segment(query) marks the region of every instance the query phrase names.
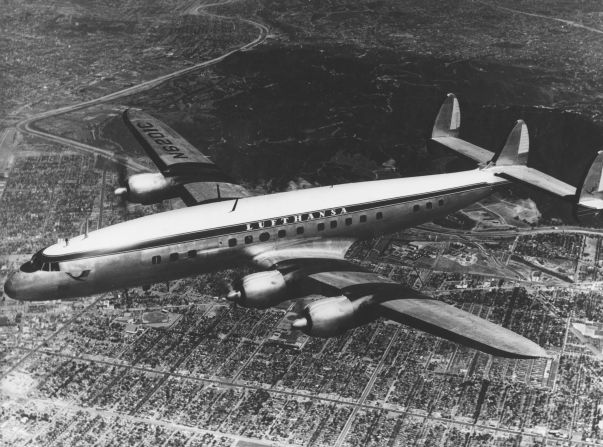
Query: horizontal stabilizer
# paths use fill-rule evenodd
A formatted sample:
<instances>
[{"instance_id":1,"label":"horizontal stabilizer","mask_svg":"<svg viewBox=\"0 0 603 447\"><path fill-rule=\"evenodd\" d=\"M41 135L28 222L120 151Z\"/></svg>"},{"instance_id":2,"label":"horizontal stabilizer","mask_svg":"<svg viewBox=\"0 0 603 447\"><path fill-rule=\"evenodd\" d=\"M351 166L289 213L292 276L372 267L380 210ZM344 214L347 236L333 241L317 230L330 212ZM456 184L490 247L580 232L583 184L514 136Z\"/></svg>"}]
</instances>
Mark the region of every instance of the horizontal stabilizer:
<instances>
[{"instance_id":1,"label":"horizontal stabilizer","mask_svg":"<svg viewBox=\"0 0 603 447\"><path fill-rule=\"evenodd\" d=\"M523 120L518 120L516 124L508 136L505 144L502 149L493 160L494 163L499 166L522 165L526 165L529 151L529 136L527 126Z\"/></svg>"},{"instance_id":2,"label":"horizontal stabilizer","mask_svg":"<svg viewBox=\"0 0 603 447\"><path fill-rule=\"evenodd\" d=\"M494 155L494 153L464 140L452 137L439 137L437 138L432 138L432 140L456 152L465 157L484 165L491 161Z\"/></svg>"},{"instance_id":3,"label":"horizontal stabilizer","mask_svg":"<svg viewBox=\"0 0 603 447\"><path fill-rule=\"evenodd\" d=\"M566 199L573 199L577 193L575 187L533 168L518 165L512 166L497 166L493 168L497 170L496 175L509 180L515 181L529 185Z\"/></svg>"},{"instance_id":4,"label":"horizontal stabilizer","mask_svg":"<svg viewBox=\"0 0 603 447\"><path fill-rule=\"evenodd\" d=\"M436 118L432 132L432 140L460 154L481 164L486 164L492 160L494 154L490 151L458 138L461 121L460 107L457 98L450 92L442 105Z\"/></svg>"},{"instance_id":5,"label":"horizontal stabilizer","mask_svg":"<svg viewBox=\"0 0 603 447\"><path fill-rule=\"evenodd\" d=\"M546 351L535 343L522 336L500 326L440 301L429 299L418 299L412 298L387 301L379 304L379 313L384 317L438 336L482 351L494 355L513 358L538 358L547 356Z\"/></svg>"}]
</instances>

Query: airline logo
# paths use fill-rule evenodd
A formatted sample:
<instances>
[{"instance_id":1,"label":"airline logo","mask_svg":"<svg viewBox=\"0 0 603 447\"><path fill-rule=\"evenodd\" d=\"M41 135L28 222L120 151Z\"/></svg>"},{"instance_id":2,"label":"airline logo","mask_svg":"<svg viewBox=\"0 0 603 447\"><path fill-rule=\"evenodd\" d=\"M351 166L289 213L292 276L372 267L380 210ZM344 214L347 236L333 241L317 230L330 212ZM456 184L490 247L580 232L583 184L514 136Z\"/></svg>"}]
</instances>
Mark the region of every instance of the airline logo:
<instances>
[{"instance_id":1,"label":"airline logo","mask_svg":"<svg viewBox=\"0 0 603 447\"><path fill-rule=\"evenodd\" d=\"M267 220L253 222L246 224L246 230L251 231L266 228L274 227L280 225L296 223L300 223L322 218L339 216L348 213L345 207L340 208L329 209L294 215L285 216Z\"/></svg>"}]
</instances>

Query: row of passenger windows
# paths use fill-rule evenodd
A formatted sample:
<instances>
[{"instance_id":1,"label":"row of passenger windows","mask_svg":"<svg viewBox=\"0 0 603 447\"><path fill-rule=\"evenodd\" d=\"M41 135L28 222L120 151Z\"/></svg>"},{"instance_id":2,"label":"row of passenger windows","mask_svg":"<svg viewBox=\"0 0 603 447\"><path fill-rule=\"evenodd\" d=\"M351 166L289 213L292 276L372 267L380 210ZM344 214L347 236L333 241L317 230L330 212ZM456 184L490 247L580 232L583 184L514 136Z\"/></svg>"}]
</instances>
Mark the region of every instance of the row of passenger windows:
<instances>
[{"instance_id":1,"label":"row of passenger windows","mask_svg":"<svg viewBox=\"0 0 603 447\"><path fill-rule=\"evenodd\" d=\"M184 254L182 254L182 258L195 258L197 255L197 250L190 250ZM179 260L181 258L181 254L177 253L171 253L169 256L169 261L172 262ZM152 264L157 265L155 264L160 264L162 261L162 257L159 255L157 255L152 257Z\"/></svg>"},{"instance_id":2,"label":"row of passenger windows","mask_svg":"<svg viewBox=\"0 0 603 447\"><path fill-rule=\"evenodd\" d=\"M415 204L413 207L413 212L417 212L420 211L421 207L419 204ZM432 209L433 207L433 203L431 202L426 202L425 204L425 208L428 209ZM444 201L443 199L439 199L438 202L438 206L440 206L440 207L444 205Z\"/></svg>"},{"instance_id":3,"label":"row of passenger windows","mask_svg":"<svg viewBox=\"0 0 603 447\"><path fill-rule=\"evenodd\" d=\"M270 238L270 233L264 232L258 236L259 241L264 242L268 241ZM181 256L179 253L173 253L169 255L169 261L171 262L179 260ZM190 250L183 257L190 258L194 258L198 255L196 250ZM252 235L246 235L244 238L244 244L252 244L254 239ZM162 260L161 256L157 255L152 257L152 264L160 264ZM237 246L238 242L236 238L230 238L228 241L228 246L233 247ZM287 235L286 230L282 229L277 232L277 238L283 238ZM344 225L349 226L353 224L353 217L347 217L344 221ZM317 223L317 231L325 231L325 222ZM296 228L296 234L299 235L304 234L305 229L302 225ZM334 220L329 222L329 227L333 229L337 228L339 222ZM359 215L359 223L367 223L367 215ZM383 212L377 212L374 217L378 220L383 219ZM425 209L433 209L433 203L431 202L425 202ZM418 212L422 207L418 204L413 205L413 212ZM444 199L439 199L437 203L440 207L444 205Z\"/></svg>"},{"instance_id":4,"label":"row of passenger windows","mask_svg":"<svg viewBox=\"0 0 603 447\"><path fill-rule=\"evenodd\" d=\"M270 233L264 232L258 236L259 241L264 242L268 241L270 238ZM171 262L179 260L182 254L176 253L169 254L169 261ZM156 265L162 263L162 258L160 255L152 256L152 264ZM184 257L184 254L182 257L190 258L194 258L198 255L196 250L189 250ZM246 235L244 238L244 244L251 244L254 240L252 235ZM230 238L228 241L228 246L233 247L237 246L238 242L236 238ZM277 238L283 238L287 235L286 230L282 229L277 232ZM303 235L306 227L300 226L295 229L297 235ZM345 226L349 226L353 224L353 217L347 217L344 221ZM317 231L325 231L325 222L317 223ZM329 222L329 227L333 229L337 228L338 222L334 220ZM359 215L359 222L363 223L367 222L367 215ZM383 213L378 211L374 217L378 220L383 219Z\"/></svg>"}]
</instances>

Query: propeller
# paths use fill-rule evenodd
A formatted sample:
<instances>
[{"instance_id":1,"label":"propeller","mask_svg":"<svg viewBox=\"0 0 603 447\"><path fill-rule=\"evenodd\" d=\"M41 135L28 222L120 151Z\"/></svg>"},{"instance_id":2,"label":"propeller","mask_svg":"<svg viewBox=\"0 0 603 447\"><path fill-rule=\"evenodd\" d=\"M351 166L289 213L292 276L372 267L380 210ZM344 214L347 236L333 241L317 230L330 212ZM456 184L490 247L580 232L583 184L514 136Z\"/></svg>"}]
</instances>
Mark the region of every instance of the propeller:
<instances>
[{"instance_id":1,"label":"propeller","mask_svg":"<svg viewBox=\"0 0 603 447\"><path fill-rule=\"evenodd\" d=\"M304 316L303 311L308 303L315 300L309 297L305 297L294 301L294 305L292 310L293 314L287 318L292 321L290 326L295 329L302 329L308 326L309 323L307 317Z\"/></svg>"},{"instance_id":2,"label":"propeller","mask_svg":"<svg viewBox=\"0 0 603 447\"><path fill-rule=\"evenodd\" d=\"M237 304L239 304L242 297L242 294L240 290L240 284L241 282L239 278L233 282L227 281L223 282L225 286L228 291L225 297L227 301L231 303L233 310L237 310Z\"/></svg>"},{"instance_id":3,"label":"propeller","mask_svg":"<svg viewBox=\"0 0 603 447\"><path fill-rule=\"evenodd\" d=\"M127 183L128 175L127 171L127 167L125 163L125 158L118 156L116 169L117 173L117 187L114 191L114 193L119 199L118 203L125 211L127 208L127 202L126 197L128 192Z\"/></svg>"},{"instance_id":4,"label":"propeller","mask_svg":"<svg viewBox=\"0 0 603 447\"><path fill-rule=\"evenodd\" d=\"M308 326L308 320L306 317L302 317L293 321L291 325L292 327L293 328L298 329L302 329Z\"/></svg>"}]
</instances>

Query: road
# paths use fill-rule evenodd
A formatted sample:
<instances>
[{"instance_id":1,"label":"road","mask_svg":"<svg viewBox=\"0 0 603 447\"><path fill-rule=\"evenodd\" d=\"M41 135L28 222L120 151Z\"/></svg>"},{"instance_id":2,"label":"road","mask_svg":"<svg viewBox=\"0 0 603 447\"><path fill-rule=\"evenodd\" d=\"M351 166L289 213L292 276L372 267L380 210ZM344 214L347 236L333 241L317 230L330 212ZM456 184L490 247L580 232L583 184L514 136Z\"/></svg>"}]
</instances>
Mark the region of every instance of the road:
<instances>
[{"instance_id":1,"label":"road","mask_svg":"<svg viewBox=\"0 0 603 447\"><path fill-rule=\"evenodd\" d=\"M401 415L419 417L442 423L451 423L468 427L473 426L479 429L486 429L514 435L524 434L529 436L529 432L522 432L514 428L499 427L495 428L483 423L474 424L470 422L428 414L419 410L401 408L396 405L377 403L367 403L350 399L339 399L312 394L308 392L298 391L287 388L273 387L267 384L258 385L243 381L235 381L224 379L202 377L174 372L170 372L168 376L182 379L195 381L218 386L254 390L263 390L267 392L304 400L310 399L326 403L346 406L358 409L378 411L382 410ZM77 356L44 350L44 354L59 358L99 364L114 367L124 367L134 370L154 374L165 374L165 371L141 366L130 365L123 361L114 360L109 358L100 359L96 357L85 355ZM126 413L116 412L108 410L107 414L119 417L127 417ZM50 405L65 405L59 399L45 401ZM94 407L75 407L90 413L97 411ZM152 423L156 421L142 417L137 417L138 420ZM31 352L28 348L21 347L16 349ZM592 445L585 442L577 444ZM182 426L190 430L190 426Z\"/></svg>"},{"instance_id":2,"label":"road","mask_svg":"<svg viewBox=\"0 0 603 447\"><path fill-rule=\"evenodd\" d=\"M190 14L206 15L215 19L228 20L235 20L251 25L259 31L255 39L208 61L202 62L138 84L101 97L47 111L18 122L16 126L21 132L59 143L83 152L96 154L125 165L133 171L138 172L147 172L148 168L131 160L116 159L113 152L49 133L34 127L35 123L40 120L97 105L149 90L161 84L194 71L209 67L222 61L235 53L252 49L265 41L269 32L269 28L262 24L249 19L214 14L206 11L208 8L232 3L238 0L228 0L221 2L191 6L185 13Z\"/></svg>"},{"instance_id":3,"label":"road","mask_svg":"<svg viewBox=\"0 0 603 447\"><path fill-rule=\"evenodd\" d=\"M476 0L476 3L482 4L488 6L492 8L501 10L512 13L517 14L543 19L554 21L577 28L583 29L591 32L599 34L603 34L603 30L588 26L582 24L574 21L569 20L551 16L535 13L526 12L524 11L506 7L479 0Z\"/></svg>"},{"instance_id":4,"label":"road","mask_svg":"<svg viewBox=\"0 0 603 447\"><path fill-rule=\"evenodd\" d=\"M527 228L512 230L488 231L469 231L460 229L446 228L429 223L415 227L414 228L421 231L438 234L454 235L468 239L479 238L487 239L500 238L508 238L515 237L519 235L530 235L541 234L560 233L565 232L570 233L599 236L603 235L603 228L590 228L566 225L560 226L546 226L531 228Z\"/></svg>"},{"instance_id":5,"label":"road","mask_svg":"<svg viewBox=\"0 0 603 447\"><path fill-rule=\"evenodd\" d=\"M4 379L18 367L25 362L28 358L42 350L43 346L47 344L51 340L64 330L68 328L71 324L73 322L78 318L96 305L96 303L105 297L105 295L101 295L94 300L87 306L79 312L75 313L73 317L68 320L56 331L46 338L41 343L37 345L34 349L28 350L27 354L19 359L9 368L0 375L0 380Z\"/></svg>"},{"instance_id":6,"label":"road","mask_svg":"<svg viewBox=\"0 0 603 447\"><path fill-rule=\"evenodd\" d=\"M375 383L386 359L398 335L400 328L399 326L392 336L385 350L384 351L378 364L375 368L369 380L362 393L357 405L356 405L348 418L335 443L335 447L340 447L346 439L352 425L361 406L365 402Z\"/></svg>"}]
</instances>

